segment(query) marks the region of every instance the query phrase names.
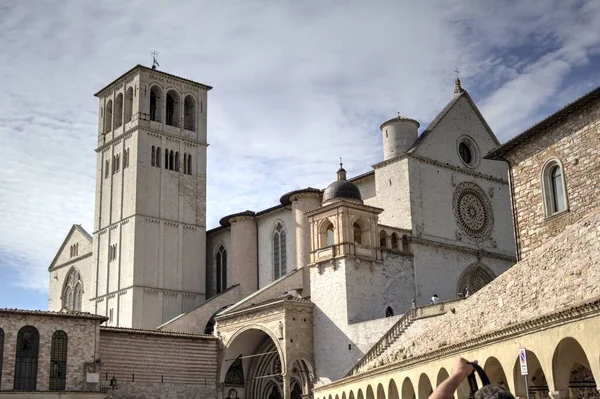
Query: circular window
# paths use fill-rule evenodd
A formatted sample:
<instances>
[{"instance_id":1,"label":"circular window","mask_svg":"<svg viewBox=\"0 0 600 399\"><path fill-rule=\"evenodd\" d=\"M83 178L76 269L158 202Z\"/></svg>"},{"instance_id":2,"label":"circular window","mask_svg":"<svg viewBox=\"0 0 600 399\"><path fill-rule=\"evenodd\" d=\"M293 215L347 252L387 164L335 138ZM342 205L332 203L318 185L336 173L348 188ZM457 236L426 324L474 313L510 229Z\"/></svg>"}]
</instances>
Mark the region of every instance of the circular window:
<instances>
[{"instance_id":1,"label":"circular window","mask_svg":"<svg viewBox=\"0 0 600 399\"><path fill-rule=\"evenodd\" d=\"M478 185L469 182L465 182L458 185L453 196L453 209L455 218L458 225L469 236L477 241L484 240L490 236L494 221L491 203L490 202L483 191Z\"/></svg>"},{"instance_id":2,"label":"circular window","mask_svg":"<svg viewBox=\"0 0 600 399\"><path fill-rule=\"evenodd\" d=\"M473 141L469 138L465 137L459 140L458 149L459 156L462 162L467 166L473 168L477 166L479 160L477 147Z\"/></svg>"}]
</instances>

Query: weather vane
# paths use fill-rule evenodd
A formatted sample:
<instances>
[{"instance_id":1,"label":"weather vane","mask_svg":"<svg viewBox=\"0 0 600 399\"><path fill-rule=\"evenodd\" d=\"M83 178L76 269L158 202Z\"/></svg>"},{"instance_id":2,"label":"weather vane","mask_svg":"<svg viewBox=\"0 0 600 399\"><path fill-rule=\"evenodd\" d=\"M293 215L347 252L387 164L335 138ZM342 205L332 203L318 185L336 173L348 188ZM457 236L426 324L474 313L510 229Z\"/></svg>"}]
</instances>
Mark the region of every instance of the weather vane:
<instances>
[{"instance_id":1,"label":"weather vane","mask_svg":"<svg viewBox=\"0 0 600 399\"><path fill-rule=\"evenodd\" d=\"M456 74L456 78L459 78L459 73L460 73L457 67L456 69L455 67L454 71Z\"/></svg>"},{"instance_id":2,"label":"weather vane","mask_svg":"<svg viewBox=\"0 0 600 399\"><path fill-rule=\"evenodd\" d=\"M152 63L152 69L158 69L156 68L161 66L160 65L157 60L158 52L154 50L151 54L153 58Z\"/></svg>"},{"instance_id":3,"label":"weather vane","mask_svg":"<svg viewBox=\"0 0 600 399\"><path fill-rule=\"evenodd\" d=\"M342 157L338 158L340 159L340 168L344 167L341 165L343 165L342 161Z\"/></svg>"}]
</instances>

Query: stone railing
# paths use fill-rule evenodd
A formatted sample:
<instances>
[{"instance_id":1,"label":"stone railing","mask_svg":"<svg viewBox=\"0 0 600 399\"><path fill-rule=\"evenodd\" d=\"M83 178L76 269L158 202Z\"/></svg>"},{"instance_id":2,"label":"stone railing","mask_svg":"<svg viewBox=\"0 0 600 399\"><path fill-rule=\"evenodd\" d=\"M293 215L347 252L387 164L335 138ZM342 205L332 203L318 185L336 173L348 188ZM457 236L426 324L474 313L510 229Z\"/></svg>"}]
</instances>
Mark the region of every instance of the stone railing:
<instances>
[{"instance_id":1,"label":"stone railing","mask_svg":"<svg viewBox=\"0 0 600 399\"><path fill-rule=\"evenodd\" d=\"M351 376L359 373L363 367L367 365L372 361L376 359L390 346L395 342L400 335L405 332L415 320L442 315L451 309L465 298L458 298L456 299L440 302L436 304L415 308L409 309L382 337L354 366L345 376Z\"/></svg>"}]
</instances>

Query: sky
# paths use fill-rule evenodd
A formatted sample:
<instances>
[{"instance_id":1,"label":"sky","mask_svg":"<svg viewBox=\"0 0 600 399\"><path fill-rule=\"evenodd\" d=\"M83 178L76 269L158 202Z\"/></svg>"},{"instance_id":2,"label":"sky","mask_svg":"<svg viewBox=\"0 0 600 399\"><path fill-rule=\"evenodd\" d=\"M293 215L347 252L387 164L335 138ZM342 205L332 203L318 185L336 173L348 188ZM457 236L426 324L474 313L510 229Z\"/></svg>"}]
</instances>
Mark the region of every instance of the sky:
<instances>
[{"instance_id":1,"label":"sky","mask_svg":"<svg viewBox=\"0 0 600 399\"><path fill-rule=\"evenodd\" d=\"M398 114L418 120L423 129L452 97L456 68L465 87L502 143L600 84L600 2L559 0L431 0L427 1L397 0L312 0L150 1L94 0L18 1L0 0L0 160L0 307L47 309L48 267L73 223L81 224L91 233L93 225L98 101L92 94L138 63L151 66L151 51L158 51L161 70L213 86L208 102L208 147L207 228L216 227L221 216L248 209L257 211L278 204L282 193L309 186L322 188L334 179L340 156L350 176L368 172L373 164L382 160L380 124Z\"/></svg>"}]
</instances>

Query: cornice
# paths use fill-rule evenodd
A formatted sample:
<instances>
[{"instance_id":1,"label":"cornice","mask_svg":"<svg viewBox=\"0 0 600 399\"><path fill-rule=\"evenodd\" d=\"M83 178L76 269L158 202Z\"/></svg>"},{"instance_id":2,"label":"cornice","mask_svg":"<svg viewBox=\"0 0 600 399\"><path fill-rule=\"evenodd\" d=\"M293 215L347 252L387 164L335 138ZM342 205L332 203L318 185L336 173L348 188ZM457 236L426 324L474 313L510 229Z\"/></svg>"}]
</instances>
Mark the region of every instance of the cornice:
<instances>
[{"instance_id":1,"label":"cornice","mask_svg":"<svg viewBox=\"0 0 600 399\"><path fill-rule=\"evenodd\" d=\"M102 234L108 230L116 228L120 225L128 223L132 218L137 217L143 217L147 219L147 221L154 222L160 222L183 226L183 228L196 229L207 228L203 225L194 225L188 224L181 222L151 216L138 213L134 214L126 217L118 221L94 231L93 234Z\"/></svg>"},{"instance_id":2,"label":"cornice","mask_svg":"<svg viewBox=\"0 0 600 399\"><path fill-rule=\"evenodd\" d=\"M412 236L410 239L413 242L417 244L436 247L446 249L452 251L470 254L476 256L496 259L503 260L511 262L516 263L516 257L503 254L499 253L491 252L487 250L483 249L472 248L460 246L458 245L445 243L427 239Z\"/></svg>"},{"instance_id":3,"label":"cornice","mask_svg":"<svg viewBox=\"0 0 600 399\"><path fill-rule=\"evenodd\" d=\"M524 320L513 325L492 331L473 338L420 355L383 365L353 376L348 377L314 389L314 392L335 387L380 374L399 369L405 369L421 363L458 354L466 351L480 348L488 345L562 325L600 315L600 297L595 298L545 315Z\"/></svg>"},{"instance_id":4,"label":"cornice","mask_svg":"<svg viewBox=\"0 0 600 399\"><path fill-rule=\"evenodd\" d=\"M64 263L55 266L49 270L51 272L69 266L82 260L92 256L93 252L91 250L90 252L77 257L71 259Z\"/></svg>"},{"instance_id":5,"label":"cornice","mask_svg":"<svg viewBox=\"0 0 600 399\"><path fill-rule=\"evenodd\" d=\"M178 295L178 294L190 296L204 296L205 294L204 292L200 292L180 291L155 287L151 287L139 285L129 285L131 286L124 287L106 294L100 295L89 299L90 301L99 300L109 296L117 294L121 295L133 288L140 288L148 290L154 290L160 292L167 293L173 295Z\"/></svg>"},{"instance_id":6,"label":"cornice","mask_svg":"<svg viewBox=\"0 0 600 399\"><path fill-rule=\"evenodd\" d=\"M307 217L339 207L353 208L361 211L365 211L378 214L384 211L384 209L351 201L344 199L334 199L327 204L315 209L305 211L304 213Z\"/></svg>"},{"instance_id":7,"label":"cornice","mask_svg":"<svg viewBox=\"0 0 600 399\"><path fill-rule=\"evenodd\" d=\"M311 307L312 309L313 303L307 299L289 297L287 298L278 298L254 305L251 305L250 307L232 311L232 312L216 316L215 320L220 323L226 322L230 323L231 320L242 316L248 316L255 315L251 318L259 318L264 316L264 312L276 310L279 311L285 311L296 308Z\"/></svg>"},{"instance_id":8,"label":"cornice","mask_svg":"<svg viewBox=\"0 0 600 399\"><path fill-rule=\"evenodd\" d=\"M442 163L441 162L413 154L408 154L409 157L421 162L430 164L457 172L469 175L487 180L506 185L509 183L506 180L489 175L481 174L483 173L473 171L466 168L462 168L448 164Z\"/></svg>"},{"instance_id":9,"label":"cornice","mask_svg":"<svg viewBox=\"0 0 600 399\"><path fill-rule=\"evenodd\" d=\"M408 157L410 155L407 153L405 153L394 157L387 160L382 161L372 165L373 170L374 169L379 169L383 167L400 161Z\"/></svg>"},{"instance_id":10,"label":"cornice","mask_svg":"<svg viewBox=\"0 0 600 399\"><path fill-rule=\"evenodd\" d=\"M95 151L98 153L127 137L124 136L129 134L129 138L135 132L141 133L145 133L154 135L163 136L174 141L184 142L192 145L208 147L209 143L198 140L187 138L177 135L169 133L159 130L146 127L142 127L138 125L135 125L129 129L118 136L113 138L112 139L97 147Z\"/></svg>"}]
</instances>

